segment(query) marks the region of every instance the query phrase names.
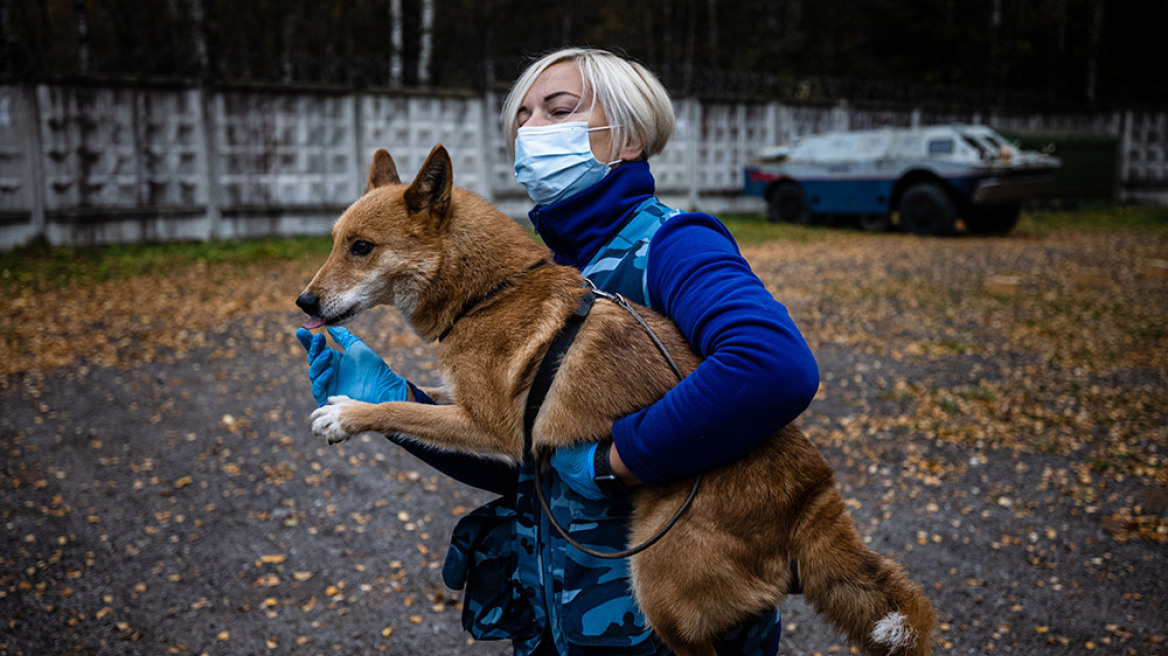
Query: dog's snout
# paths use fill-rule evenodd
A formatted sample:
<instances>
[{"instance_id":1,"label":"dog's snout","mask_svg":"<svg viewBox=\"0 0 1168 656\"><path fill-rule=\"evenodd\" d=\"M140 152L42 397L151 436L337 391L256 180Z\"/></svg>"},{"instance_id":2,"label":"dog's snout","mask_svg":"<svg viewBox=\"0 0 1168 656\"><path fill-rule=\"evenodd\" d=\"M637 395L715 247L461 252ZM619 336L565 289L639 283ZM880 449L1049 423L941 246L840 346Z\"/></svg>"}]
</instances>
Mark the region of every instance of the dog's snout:
<instances>
[{"instance_id":1,"label":"dog's snout","mask_svg":"<svg viewBox=\"0 0 1168 656\"><path fill-rule=\"evenodd\" d=\"M321 308L319 297L310 292L305 292L300 295L296 301L297 306L308 315L312 317L319 317Z\"/></svg>"}]
</instances>

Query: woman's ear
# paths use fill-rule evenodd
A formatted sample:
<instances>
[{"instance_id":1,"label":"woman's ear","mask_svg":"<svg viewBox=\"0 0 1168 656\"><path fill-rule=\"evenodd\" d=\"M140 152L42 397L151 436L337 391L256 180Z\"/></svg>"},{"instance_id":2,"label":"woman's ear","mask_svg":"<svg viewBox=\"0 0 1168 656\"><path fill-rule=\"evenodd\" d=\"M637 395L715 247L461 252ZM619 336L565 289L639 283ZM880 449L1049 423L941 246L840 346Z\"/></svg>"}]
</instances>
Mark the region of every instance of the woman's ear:
<instances>
[{"instance_id":1,"label":"woman's ear","mask_svg":"<svg viewBox=\"0 0 1168 656\"><path fill-rule=\"evenodd\" d=\"M635 134L631 134L628 142L617 154L617 159L623 162L639 161L644 159L644 148L641 138Z\"/></svg>"}]
</instances>

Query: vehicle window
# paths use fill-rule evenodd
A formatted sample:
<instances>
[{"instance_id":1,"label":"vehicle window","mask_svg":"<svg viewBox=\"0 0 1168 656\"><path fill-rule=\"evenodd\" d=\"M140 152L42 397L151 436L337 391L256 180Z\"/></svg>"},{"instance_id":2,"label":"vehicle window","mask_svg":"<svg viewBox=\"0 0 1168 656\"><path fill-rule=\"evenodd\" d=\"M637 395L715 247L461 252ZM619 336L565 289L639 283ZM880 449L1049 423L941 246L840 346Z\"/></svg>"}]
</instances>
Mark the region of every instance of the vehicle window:
<instances>
[{"instance_id":1,"label":"vehicle window","mask_svg":"<svg viewBox=\"0 0 1168 656\"><path fill-rule=\"evenodd\" d=\"M963 140L968 144L975 148L983 159L990 159L992 155L987 148L969 136L967 135L962 135Z\"/></svg>"},{"instance_id":2,"label":"vehicle window","mask_svg":"<svg viewBox=\"0 0 1168 656\"><path fill-rule=\"evenodd\" d=\"M954 147L954 143L952 139L935 139L928 142L928 150L929 154L949 154L953 152Z\"/></svg>"}]
</instances>

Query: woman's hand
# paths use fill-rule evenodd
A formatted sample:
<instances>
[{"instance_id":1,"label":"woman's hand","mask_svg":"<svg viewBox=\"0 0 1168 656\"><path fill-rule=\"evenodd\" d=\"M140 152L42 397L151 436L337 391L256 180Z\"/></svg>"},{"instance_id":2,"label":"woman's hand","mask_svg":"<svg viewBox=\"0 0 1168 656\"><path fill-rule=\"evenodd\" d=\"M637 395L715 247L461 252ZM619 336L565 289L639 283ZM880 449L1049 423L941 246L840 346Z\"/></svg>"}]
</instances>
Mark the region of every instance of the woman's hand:
<instances>
[{"instance_id":1,"label":"woman's hand","mask_svg":"<svg viewBox=\"0 0 1168 656\"><path fill-rule=\"evenodd\" d=\"M329 347L324 334L314 334L303 328L297 330L296 336L307 352L312 392L318 406L324 406L330 396L347 396L353 399L370 403L411 400L412 393L405 379L394 373L378 355L359 338L346 329L339 328L326 328L335 341L344 349L343 353Z\"/></svg>"},{"instance_id":2,"label":"woman's hand","mask_svg":"<svg viewBox=\"0 0 1168 656\"><path fill-rule=\"evenodd\" d=\"M623 465L615 445L608 443L588 443L577 446L557 449L551 456L550 463L563 480L573 491L590 500L601 500L607 498L606 494L600 490L595 481L595 470L594 463L596 448L609 448L609 466L627 489L642 483Z\"/></svg>"}]
</instances>

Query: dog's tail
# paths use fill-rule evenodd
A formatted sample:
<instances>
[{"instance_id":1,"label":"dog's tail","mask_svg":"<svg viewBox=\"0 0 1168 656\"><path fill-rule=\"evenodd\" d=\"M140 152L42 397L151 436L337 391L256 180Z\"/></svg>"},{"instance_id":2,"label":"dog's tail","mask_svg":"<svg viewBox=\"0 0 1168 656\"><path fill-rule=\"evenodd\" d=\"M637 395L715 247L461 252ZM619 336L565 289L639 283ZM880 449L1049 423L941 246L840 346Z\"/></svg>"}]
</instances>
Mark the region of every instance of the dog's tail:
<instances>
[{"instance_id":1,"label":"dog's tail","mask_svg":"<svg viewBox=\"0 0 1168 656\"><path fill-rule=\"evenodd\" d=\"M797 561L804 596L818 612L846 634L850 640L866 654L884 656L926 656L932 653L935 618L933 607L920 588L913 583L898 564L866 547L857 534L837 490L829 485L811 503L793 539L793 556Z\"/></svg>"}]
</instances>

